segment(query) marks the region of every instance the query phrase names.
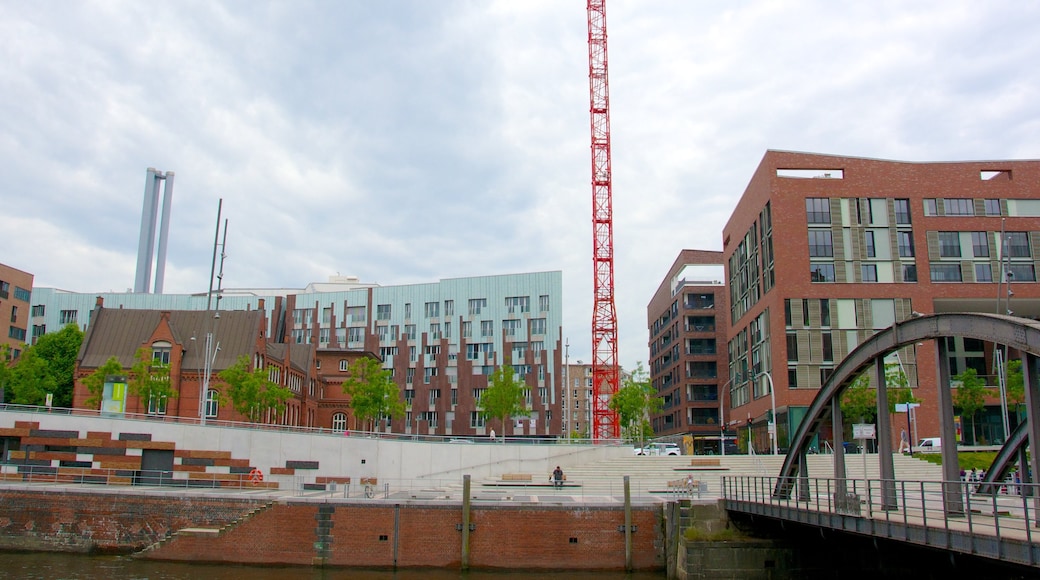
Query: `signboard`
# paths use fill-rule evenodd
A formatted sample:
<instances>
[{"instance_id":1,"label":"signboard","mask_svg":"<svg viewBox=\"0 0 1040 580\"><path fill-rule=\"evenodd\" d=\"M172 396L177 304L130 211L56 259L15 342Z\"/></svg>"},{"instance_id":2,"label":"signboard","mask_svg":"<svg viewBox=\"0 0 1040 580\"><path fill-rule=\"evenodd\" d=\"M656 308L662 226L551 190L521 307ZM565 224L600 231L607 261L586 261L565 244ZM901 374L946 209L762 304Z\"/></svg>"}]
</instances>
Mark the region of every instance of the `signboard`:
<instances>
[{"instance_id":1,"label":"signboard","mask_svg":"<svg viewBox=\"0 0 1040 580\"><path fill-rule=\"evenodd\" d=\"M905 403L900 404L895 404L895 411L900 413L904 413L910 410L916 409L916 408L920 407L920 403L911 403L909 404Z\"/></svg>"},{"instance_id":2,"label":"signboard","mask_svg":"<svg viewBox=\"0 0 1040 580\"><path fill-rule=\"evenodd\" d=\"M853 439L875 439L875 424L853 424Z\"/></svg>"},{"instance_id":3,"label":"signboard","mask_svg":"<svg viewBox=\"0 0 1040 580\"><path fill-rule=\"evenodd\" d=\"M107 376L103 388L103 395L101 411L107 413L125 413L126 386L126 377L122 376Z\"/></svg>"}]
</instances>

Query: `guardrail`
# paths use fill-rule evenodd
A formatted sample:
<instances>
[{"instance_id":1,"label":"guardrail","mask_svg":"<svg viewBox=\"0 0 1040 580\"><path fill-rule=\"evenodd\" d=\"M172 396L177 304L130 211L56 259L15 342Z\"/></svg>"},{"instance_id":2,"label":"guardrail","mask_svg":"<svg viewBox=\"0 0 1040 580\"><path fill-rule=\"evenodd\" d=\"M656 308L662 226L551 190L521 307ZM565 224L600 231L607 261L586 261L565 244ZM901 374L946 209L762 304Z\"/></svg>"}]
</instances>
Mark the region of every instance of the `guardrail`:
<instances>
[{"instance_id":1,"label":"guardrail","mask_svg":"<svg viewBox=\"0 0 1040 580\"><path fill-rule=\"evenodd\" d=\"M778 477L724 476L723 481L723 497L726 509L796 521L807 524L870 535L1033 566L1040 566L1040 522L1040 484L1005 483L998 486L1004 493L976 494L979 483L964 481L907 481L874 479L790 478L783 483L793 485L789 497L774 496Z\"/></svg>"}]
</instances>

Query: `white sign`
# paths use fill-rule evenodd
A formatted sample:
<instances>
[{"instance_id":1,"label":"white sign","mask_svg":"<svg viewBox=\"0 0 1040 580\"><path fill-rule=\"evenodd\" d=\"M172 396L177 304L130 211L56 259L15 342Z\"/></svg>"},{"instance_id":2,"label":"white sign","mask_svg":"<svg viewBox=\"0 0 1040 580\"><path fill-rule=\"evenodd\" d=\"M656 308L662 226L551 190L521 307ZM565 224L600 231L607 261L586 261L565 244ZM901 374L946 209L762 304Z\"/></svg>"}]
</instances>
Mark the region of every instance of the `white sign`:
<instances>
[{"instance_id":1,"label":"white sign","mask_svg":"<svg viewBox=\"0 0 1040 580\"><path fill-rule=\"evenodd\" d=\"M767 429L769 434L775 434L776 432L776 426L774 422L769 422L768 425L768 429Z\"/></svg>"},{"instance_id":2,"label":"white sign","mask_svg":"<svg viewBox=\"0 0 1040 580\"><path fill-rule=\"evenodd\" d=\"M875 439L875 424L853 424L853 439Z\"/></svg>"},{"instance_id":3,"label":"white sign","mask_svg":"<svg viewBox=\"0 0 1040 580\"><path fill-rule=\"evenodd\" d=\"M895 404L895 411L900 413L904 413L908 411L908 406L910 410L911 409L915 409L921 406L917 403L906 404L908 403L904 403L902 404Z\"/></svg>"}]
</instances>

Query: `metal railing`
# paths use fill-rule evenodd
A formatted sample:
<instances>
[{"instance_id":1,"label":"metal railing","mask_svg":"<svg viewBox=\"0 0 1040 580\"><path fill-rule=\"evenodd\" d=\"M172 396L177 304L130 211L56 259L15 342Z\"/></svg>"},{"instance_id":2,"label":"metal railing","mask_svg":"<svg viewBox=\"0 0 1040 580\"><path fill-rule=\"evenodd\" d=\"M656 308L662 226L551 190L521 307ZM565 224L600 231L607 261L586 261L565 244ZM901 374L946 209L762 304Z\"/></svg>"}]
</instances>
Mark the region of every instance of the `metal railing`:
<instances>
[{"instance_id":1,"label":"metal railing","mask_svg":"<svg viewBox=\"0 0 1040 580\"><path fill-rule=\"evenodd\" d=\"M989 494L976 493L979 483L967 481L907 481L874 479L788 478L782 483L790 488L790 494L776 496L778 477L726 476L723 480L723 497L727 509L797 521L807 524L854 532L1040 567L1040 484L1025 484L1008 481L997 486L999 493Z\"/></svg>"}]
</instances>

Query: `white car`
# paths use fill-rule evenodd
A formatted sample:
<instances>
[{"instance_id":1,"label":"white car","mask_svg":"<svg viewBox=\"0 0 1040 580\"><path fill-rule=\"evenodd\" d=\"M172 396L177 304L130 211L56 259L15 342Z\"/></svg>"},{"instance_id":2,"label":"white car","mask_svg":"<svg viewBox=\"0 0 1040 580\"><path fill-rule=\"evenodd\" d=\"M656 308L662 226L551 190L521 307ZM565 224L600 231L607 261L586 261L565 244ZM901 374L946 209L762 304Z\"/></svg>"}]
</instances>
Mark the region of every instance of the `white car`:
<instances>
[{"instance_id":1,"label":"white car","mask_svg":"<svg viewBox=\"0 0 1040 580\"><path fill-rule=\"evenodd\" d=\"M650 443L645 447L633 449L634 455L641 456L676 456L681 455L681 451L677 443Z\"/></svg>"}]
</instances>

